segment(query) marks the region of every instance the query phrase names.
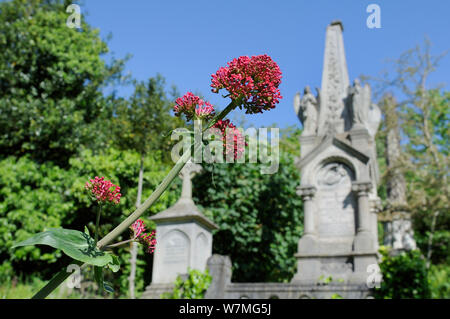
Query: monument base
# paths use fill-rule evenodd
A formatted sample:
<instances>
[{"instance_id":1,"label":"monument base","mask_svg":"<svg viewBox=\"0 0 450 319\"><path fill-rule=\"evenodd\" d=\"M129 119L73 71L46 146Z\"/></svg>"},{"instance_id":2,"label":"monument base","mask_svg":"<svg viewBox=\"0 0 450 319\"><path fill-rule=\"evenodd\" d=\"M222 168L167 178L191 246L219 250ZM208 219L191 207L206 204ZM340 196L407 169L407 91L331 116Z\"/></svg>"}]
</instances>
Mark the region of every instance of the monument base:
<instances>
[{"instance_id":1,"label":"monument base","mask_svg":"<svg viewBox=\"0 0 450 319\"><path fill-rule=\"evenodd\" d=\"M141 299L162 299L160 295L164 293L168 293L172 292L175 286L173 283L168 283L170 284L164 283L151 283L145 290L141 297Z\"/></svg>"},{"instance_id":2,"label":"monument base","mask_svg":"<svg viewBox=\"0 0 450 319\"><path fill-rule=\"evenodd\" d=\"M366 286L368 276L371 274L367 272L369 265L373 264L377 264L377 256L376 252L362 253L351 252L343 254L336 253L334 254L326 253L320 254L311 254L300 253L296 254L297 262L297 272L291 282L296 284L313 286L325 284L332 284L343 285L344 288L349 285Z\"/></svg>"}]
</instances>

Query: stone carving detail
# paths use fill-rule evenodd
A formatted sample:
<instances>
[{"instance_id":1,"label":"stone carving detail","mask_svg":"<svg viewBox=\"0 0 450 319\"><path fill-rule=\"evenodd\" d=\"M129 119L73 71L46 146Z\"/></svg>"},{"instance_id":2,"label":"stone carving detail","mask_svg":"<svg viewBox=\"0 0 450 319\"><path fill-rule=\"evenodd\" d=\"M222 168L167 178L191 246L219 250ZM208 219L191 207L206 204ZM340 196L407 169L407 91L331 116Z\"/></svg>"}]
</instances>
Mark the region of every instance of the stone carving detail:
<instances>
[{"instance_id":1,"label":"stone carving detail","mask_svg":"<svg viewBox=\"0 0 450 319\"><path fill-rule=\"evenodd\" d=\"M355 79L354 84L349 90L349 95L351 96L352 106L353 121L352 121L354 125L359 125L364 127L367 126L368 120L368 115L370 103L370 87L366 84L363 88L361 85L359 79Z\"/></svg>"},{"instance_id":2,"label":"stone carving detail","mask_svg":"<svg viewBox=\"0 0 450 319\"><path fill-rule=\"evenodd\" d=\"M331 186L342 183L344 178L347 177L347 170L345 169L343 164L339 163L333 163L327 165L320 170L318 178L318 184L321 185Z\"/></svg>"},{"instance_id":3,"label":"stone carving detail","mask_svg":"<svg viewBox=\"0 0 450 319\"><path fill-rule=\"evenodd\" d=\"M381 112L378 106L371 102L371 90L368 84L362 86L359 79L355 79L353 85L348 88L347 106L348 112L352 127L359 128L366 128L372 137L376 135L381 119Z\"/></svg>"},{"instance_id":4,"label":"stone carving detail","mask_svg":"<svg viewBox=\"0 0 450 319\"><path fill-rule=\"evenodd\" d=\"M304 90L304 94L301 99L299 93L297 93L294 99L294 108L304 128L303 133L305 135L315 135L317 130L319 107L318 99L319 97L319 92L317 98L312 94L309 86L306 86Z\"/></svg>"},{"instance_id":5,"label":"stone carving detail","mask_svg":"<svg viewBox=\"0 0 450 319\"><path fill-rule=\"evenodd\" d=\"M328 135L335 132L340 133L344 132L344 126L347 116L346 108L344 102L349 81L344 52L342 32L343 28L341 23L337 21L332 23L327 29L325 47L324 68L322 78L322 89L321 93L318 132L320 136Z\"/></svg>"},{"instance_id":6,"label":"stone carving detail","mask_svg":"<svg viewBox=\"0 0 450 319\"><path fill-rule=\"evenodd\" d=\"M396 219L386 224L385 231L384 244L387 245L392 246L393 249L398 251L403 250L412 250L416 249L416 243L413 236L413 232L411 222L409 219Z\"/></svg>"},{"instance_id":7,"label":"stone carving detail","mask_svg":"<svg viewBox=\"0 0 450 319\"><path fill-rule=\"evenodd\" d=\"M326 100L329 111L328 115L325 121L326 126L332 125L337 119L339 119L342 112L343 105L341 99L342 99L341 94L343 92L339 92L340 86L340 81L338 63L336 55L337 49L337 42L335 34L331 32L331 36L328 39L327 45L330 47L328 59L328 74L327 91L328 95Z\"/></svg>"}]
</instances>

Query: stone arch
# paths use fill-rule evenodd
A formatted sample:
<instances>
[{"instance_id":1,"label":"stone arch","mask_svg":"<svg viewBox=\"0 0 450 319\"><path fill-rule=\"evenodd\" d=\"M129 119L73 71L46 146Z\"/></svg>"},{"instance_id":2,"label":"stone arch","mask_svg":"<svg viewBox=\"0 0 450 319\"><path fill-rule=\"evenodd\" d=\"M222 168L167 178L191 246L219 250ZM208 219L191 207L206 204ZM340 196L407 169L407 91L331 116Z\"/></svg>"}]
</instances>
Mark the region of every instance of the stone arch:
<instances>
[{"instance_id":1,"label":"stone arch","mask_svg":"<svg viewBox=\"0 0 450 319\"><path fill-rule=\"evenodd\" d=\"M187 269L190 265L190 254L191 242L188 235L184 232L178 229L172 229L163 235L161 242L161 253L162 263L165 268L164 272L171 273L176 277L177 274L182 274L187 272Z\"/></svg>"},{"instance_id":2,"label":"stone arch","mask_svg":"<svg viewBox=\"0 0 450 319\"><path fill-rule=\"evenodd\" d=\"M340 154L337 154L325 156L320 156L310 163L309 162L308 168L310 169L305 169L303 173L304 177L302 180L302 185L314 185L314 178L320 168L327 164L331 162L335 162L342 163L348 166L353 172L354 180L360 179L361 175L360 167L356 161L352 158L348 156L344 153Z\"/></svg>"}]
</instances>

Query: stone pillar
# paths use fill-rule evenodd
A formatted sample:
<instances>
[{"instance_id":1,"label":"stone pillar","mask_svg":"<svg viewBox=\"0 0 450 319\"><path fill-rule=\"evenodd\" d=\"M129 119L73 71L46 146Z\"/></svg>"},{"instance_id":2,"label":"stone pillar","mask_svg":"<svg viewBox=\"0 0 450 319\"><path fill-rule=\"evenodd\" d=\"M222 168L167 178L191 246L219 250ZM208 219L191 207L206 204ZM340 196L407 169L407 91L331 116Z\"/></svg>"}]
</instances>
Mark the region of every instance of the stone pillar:
<instances>
[{"instance_id":1,"label":"stone pillar","mask_svg":"<svg viewBox=\"0 0 450 319\"><path fill-rule=\"evenodd\" d=\"M381 204L381 200L379 198L375 198L373 199L369 199L371 209L370 207L371 214L370 212L371 226L371 231L374 237L375 241L375 248L378 252L379 247L378 238L378 215L382 208Z\"/></svg>"},{"instance_id":2,"label":"stone pillar","mask_svg":"<svg viewBox=\"0 0 450 319\"><path fill-rule=\"evenodd\" d=\"M369 201L368 194L371 188L371 182L354 182L352 185L352 191L356 192L358 200L358 220L357 231L358 233L364 231L369 231L370 206Z\"/></svg>"},{"instance_id":3,"label":"stone pillar","mask_svg":"<svg viewBox=\"0 0 450 319\"><path fill-rule=\"evenodd\" d=\"M312 200L316 191L316 187L309 185L305 186L301 186L297 188L297 194L302 197L303 201L304 217L304 235L311 235L315 233L314 209Z\"/></svg>"}]
</instances>

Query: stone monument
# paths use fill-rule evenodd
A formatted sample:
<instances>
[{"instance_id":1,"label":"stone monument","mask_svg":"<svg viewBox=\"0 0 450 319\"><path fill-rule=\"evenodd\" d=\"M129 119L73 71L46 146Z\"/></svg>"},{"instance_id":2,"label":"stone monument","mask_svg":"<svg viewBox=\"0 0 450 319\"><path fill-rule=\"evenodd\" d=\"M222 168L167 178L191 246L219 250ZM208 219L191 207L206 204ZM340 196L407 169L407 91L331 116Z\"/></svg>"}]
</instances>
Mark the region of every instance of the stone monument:
<instances>
[{"instance_id":1,"label":"stone monument","mask_svg":"<svg viewBox=\"0 0 450 319\"><path fill-rule=\"evenodd\" d=\"M416 249L416 243L414 239L411 218L406 197L406 182L401 167L402 166L401 155L399 124L398 116L395 109L397 103L393 96L388 95L383 98L383 107L386 114L386 161L388 174L387 175L387 204L384 211L384 245L392 247L392 253L396 254L402 251Z\"/></svg>"},{"instance_id":2,"label":"stone monument","mask_svg":"<svg viewBox=\"0 0 450 319\"><path fill-rule=\"evenodd\" d=\"M187 274L189 268L204 271L208 260L212 253L212 230L218 228L215 224L203 215L196 206L192 199L192 179L195 174L201 171L201 166L193 163L189 161L180 172L180 176L183 182L181 198L171 207L166 210L155 215L149 218L156 222L156 235L157 243L153 259L152 282L146 289L142 298L149 298L153 299L160 298L161 293L171 291L174 283L177 276Z\"/></svg>"},{"instance_id":3,"label":"stone monument","mask_svg":"<svg viewBox=\"0 0 450 319\"><path fill-rule=\"evenodd\" d=\"M376 158L375 137L381 118L380 108L371 102L371 91L368 85L362 85L357 78L350 86L343 41L343 27L341 21L333 22L327 27L326 34L324 63L321 90L317 89L317 96L313 95L307 86L302 98L298 92L294 100L294 108L304 128L300 138L301 146L301 156L297 163L302 178L297 192L304 200L304 233L298 244L298 270L291 283L316 286L325 278L330 278L343 286L355 285L365 289L368 274L367 267L372 264L377 264L377 215L379 204L377 189L379 174Z\"/></svg>"}]
</instances>

